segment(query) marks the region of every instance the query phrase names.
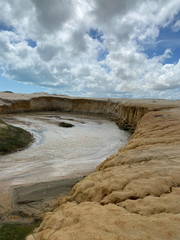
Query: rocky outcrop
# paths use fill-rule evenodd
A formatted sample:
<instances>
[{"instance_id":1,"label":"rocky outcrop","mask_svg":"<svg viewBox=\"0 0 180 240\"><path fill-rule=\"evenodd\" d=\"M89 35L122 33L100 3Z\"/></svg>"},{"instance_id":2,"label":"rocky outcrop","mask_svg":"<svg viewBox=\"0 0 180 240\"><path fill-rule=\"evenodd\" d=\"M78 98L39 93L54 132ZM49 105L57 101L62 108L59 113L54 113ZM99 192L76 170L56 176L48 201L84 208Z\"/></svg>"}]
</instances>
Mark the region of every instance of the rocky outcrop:
<instances>
[{"instance_id":1,"label":"rocky outcrop","mask_svg":"<svg viewBox=\"0 0 180 240\"><path fill-rule=\"evenodd\" d=\"M31 107L28 111L32 110L35 111L46 110L47 105L43 104L48 99L48 109L53 106L53 110L57 110L98 114L104 114L121 125L126 124L136 127L134 134L127 145L123 148L119 150L117 154L111 156L98 166L96 171L85 178L75 185L69 195L60 200L60 206L54 212L46 214L41 225L32 235L27 237L27 240L53 240L57 239L70 240L72 239L77 240L81 239L86 240L99 239L116 240L121 239L126 240L155 239L180 240L180 174L180 101L141 100L101 99L76 99L54 96L41 96L39 103L37 98L28 100ZM16 101L12 103L8 103L8 111L18 111L18 108L14 107L17 103Z\"/></svg>"}]
</instances>

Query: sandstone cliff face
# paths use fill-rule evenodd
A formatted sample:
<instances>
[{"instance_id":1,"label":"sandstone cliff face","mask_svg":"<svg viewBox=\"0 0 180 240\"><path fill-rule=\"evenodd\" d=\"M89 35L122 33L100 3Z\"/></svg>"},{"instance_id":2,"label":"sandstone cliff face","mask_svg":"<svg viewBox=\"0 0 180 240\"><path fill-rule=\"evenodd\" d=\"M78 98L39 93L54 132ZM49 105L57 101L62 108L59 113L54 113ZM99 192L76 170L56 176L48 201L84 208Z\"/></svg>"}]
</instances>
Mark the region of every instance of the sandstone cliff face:
<instances>
[{"instance_id":1,"label":"sandstone cliff face","mask_svg":"<svg viewBox=\"0 0 180 240\"><path fill-rule=\"evenodd\" d=\"M79 99L51 97L47 97L41 96L41 100L37 98L28 100L30 106L27 111L44 110L52 108L57 110L88 113L104 114L115 121L119 124L128 124L137 128L128 144L123 148L119 150L117 154L111 156L98 166L96 172L91 174L74 186L69 196L60 199L60 206L52 213L46 214L41 225L32 235L27 237L27 240L54 240L58 239L69 240L77 240L81 239L86 240L99 239L116 240L121 239L126 240L155 239L180 240L180 127L180 101L145 101L119 100ZM14 105L8 103L8 108L4 105L2 112L11 111L18 111L17 102L15 100Z\"/></svg>"}]
</instances>

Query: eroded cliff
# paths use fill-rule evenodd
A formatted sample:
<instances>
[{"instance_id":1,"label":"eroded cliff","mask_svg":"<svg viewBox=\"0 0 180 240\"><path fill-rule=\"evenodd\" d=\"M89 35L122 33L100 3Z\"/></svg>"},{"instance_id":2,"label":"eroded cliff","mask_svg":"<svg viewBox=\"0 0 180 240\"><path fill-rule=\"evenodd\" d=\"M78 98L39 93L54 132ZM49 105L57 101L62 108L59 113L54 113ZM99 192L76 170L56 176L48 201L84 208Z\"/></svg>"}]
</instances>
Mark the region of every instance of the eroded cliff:
<instances>
[{"instance_id":1,"label":"eroded cliff","mask_svg":"<svg viewBox=\"0 0 180 240\"><path fill-rule=\"evenodd\" d=\"M53 110L70 111L105 115L119 124L128 124L136 128L135 132L127 145L123 148L119 150L117 154L111 156L97 167L97 171L91 174L75 185L69 195L60 199L60 206L54 212L46 214L41 225L27 240L52 240L59 239L68 240L75 239L73 240L109 239L114 240L121 239L125 240L154 239L158 239L176 240L180 239L180 160L180 101L147 100L97 99L77 99L54 96L30 96L23 100L20 95L18 99L8 99L2 98L1 112L35 111L48 110ZM20 104L26 100L26 104Z\"/></svg>"}]
</instances>

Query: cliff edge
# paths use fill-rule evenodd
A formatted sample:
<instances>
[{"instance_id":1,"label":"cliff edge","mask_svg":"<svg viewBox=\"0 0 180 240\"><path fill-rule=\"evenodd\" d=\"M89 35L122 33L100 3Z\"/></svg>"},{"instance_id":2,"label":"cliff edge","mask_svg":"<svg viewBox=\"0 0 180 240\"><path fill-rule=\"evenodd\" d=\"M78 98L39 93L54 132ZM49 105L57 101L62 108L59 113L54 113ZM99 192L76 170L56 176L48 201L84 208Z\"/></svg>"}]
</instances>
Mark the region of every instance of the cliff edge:
<instances>
[{"instance_id":1,"label":"cliff edge","mask_svg":"<svg viewBox=\"0 0 180 240\"><path fill-rule=\"evenodd\" d=\"M9 99L1 96L1 102L0 111L3 113L14 112L23 111L29 111L52 110L77 112L103 114L115 121L120 125L127 124L135 128L135 132L127 145L123 148L119 150L117 154L111 156L97 167L97 171L89 175L74 186L70 194L60 200L60 206L53 212L46 214L40 227L31 235L27 237L27 240L54 240L58 239L69 240L119 240L134 240L147 239L180 240L180 234L180 141L180 101L152 100L100 99L94 99L68 98L67 97L49 96L30 97L23 99Z\"/></svg>"}]
</instances>

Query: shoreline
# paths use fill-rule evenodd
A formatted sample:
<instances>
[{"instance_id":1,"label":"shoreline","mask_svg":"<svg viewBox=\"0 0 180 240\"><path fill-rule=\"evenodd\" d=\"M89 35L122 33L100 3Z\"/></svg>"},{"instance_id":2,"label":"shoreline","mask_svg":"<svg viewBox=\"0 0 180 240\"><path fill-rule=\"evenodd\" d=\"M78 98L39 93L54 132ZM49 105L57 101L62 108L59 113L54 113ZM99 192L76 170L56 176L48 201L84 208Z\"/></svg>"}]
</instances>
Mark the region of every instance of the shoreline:
<instances>
[{"instance_id":1,"label":"shoreline","mask_svg":"<svg viewBox=\"0 0 180 240\"><path fill-rule=\"evenodd\" d=\"M33 134L35 140L34 144L22 151L15 152L14 154L6 155L0 158L1 163L0 186L0 190L7 187L22 184L30 184L38 182L50 181L57 180L69 177L74 177L94 171L99 163L100 163L112 154L116 154L119 148L123 146L128 142L130 135L129 133L122 131L113 123L105 119L97 118L94 116L81 115L52 112L42 112L44 113L19 114L4 116L8 123L23 128ZM59 127L59 122L62 121L72 123L76 126L70 129Z\"/></svg>"},{"instance_id":2,"label":"shoreline","mask_svg":"<svg viewBox=\"0 0 180 240\"><path fill-rule=\"evenodd\" d=\"M51 211L55 209L59 204L59 198L68 195L74 185L82 180L86 176L91 173L87 173L87 175L83 175L76 177L71 178L68 176L65 178L57 180L37 183L33 184L24 185L13 187L0 193L0 225L7 223L31 223L42 218L45 212Z\"/></svg>"}]
</instances>

